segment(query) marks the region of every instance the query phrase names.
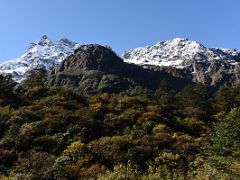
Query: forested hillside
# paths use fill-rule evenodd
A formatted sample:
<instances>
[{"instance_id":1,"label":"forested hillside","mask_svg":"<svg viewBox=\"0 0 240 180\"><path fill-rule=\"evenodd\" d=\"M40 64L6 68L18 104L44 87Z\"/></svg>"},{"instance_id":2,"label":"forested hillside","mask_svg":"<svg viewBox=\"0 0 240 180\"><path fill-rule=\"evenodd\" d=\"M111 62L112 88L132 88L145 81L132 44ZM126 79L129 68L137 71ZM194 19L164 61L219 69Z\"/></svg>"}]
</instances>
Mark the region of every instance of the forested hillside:
<instances>
[{"instance_id":1,"label":"forested hillside","mask_svg":"<svg viewBox=\"0 0 240 180\"><path fill-rule=\"evenodd\" d=\"M221 87L214 93L202 84L189 85L177 92L171 86L171 82L163 79L159 84L159 88L154 92L148 91L140 86L128 93L111 94L102 92L96 95L84 96L73 89L65 87L49 87L45 85L45 76L44 72L38 72L20 85L15 86L10 77L0 77L0 173L1 179L82 179L159 179L240 179L240 169L240 87Z\"/></svg>"}]
</instances>

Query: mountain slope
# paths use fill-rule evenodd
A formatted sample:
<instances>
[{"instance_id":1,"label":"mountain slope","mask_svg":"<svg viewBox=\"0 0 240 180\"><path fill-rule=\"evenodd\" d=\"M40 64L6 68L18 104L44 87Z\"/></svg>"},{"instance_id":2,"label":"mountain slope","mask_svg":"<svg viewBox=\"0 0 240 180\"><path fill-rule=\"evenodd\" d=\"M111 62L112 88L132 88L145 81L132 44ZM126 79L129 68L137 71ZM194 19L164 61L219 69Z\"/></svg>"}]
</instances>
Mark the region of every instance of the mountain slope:
<instances>
[{"instance_id":1,"label":"mountain slope","mask_svg":"<svg viewBox=\"0 0 240 180\"><path fill-rule=\"evenodd\" d=\"M172 67L179 69L184 69L188 71L189 75L192 74L193 78L193 81L215 86L221 84L226 83L235 84L239 82L240 76L239 77L240 69L240 53L235 49L208 48L197 42L187 39L177 38L172 40L160 42L152 46L148 46L144 48L138 48L129 50L124 53L122 57L126 63L132 63L146 67L152 66L163 67L167 68Z\"/></svg>"},{"instance_id":2,"label":"mountain slope","mask_svg":"<svg viewBox=\"0 0 240 180\"><path fill-rule=\"evenodd\" d=\"M240 53L235 49L207 48L198 42L187 39L181 38L176 38L172 40L164 41L160 42L155 45L142 48L130 49L124 53L123 58L125 62L143 65L169 66L179 68L183 68L188 67L190 61L205 62L216 61L221 61L225 62L232 63L240 62Z\"/></svg>"},{"instance_id":3,"label":"mountain slope","mask_svg":"<svg viewBox=\"0 0 240 180\"><path fill-rule=\"evenodd\" d=\"M47 70L47 71L51 69L56 65L58 64L74 51L76 49L79 47L79 44L71 41L65 38L55 41L50 40L45 34L44 36L42 36L40 40L32 43L30 43L28 50L19 58L13 60L7 61L1 64L0 65L0 74L11 74L13 78L14 81L20 82L25 79L32 70L41 68Z\"/></svg>"},{"instance_id":4,"label":"mountain slope","mask_svg":"<svg viewBox=\"0 0 240 180\"><path fill-rule=\"evenodd\" d=\"M126 63L110 49L100 45L92 44L94 45L83 45L78 49L71 55L66 58L62 63L54 68L49 74L48 86L68 86L78 88L80 92L82 92L85 94L94 94L104 92L114 93L123 92L130 92L138 86L154 91L158 87L159 83L163 78L168 79L175 88L180 88L187 84L191 82L191 79L177 77L174 77L168 73L163 71L155 71L138 66L134 64L130 64Z\"/></svg>"}]
</instances>

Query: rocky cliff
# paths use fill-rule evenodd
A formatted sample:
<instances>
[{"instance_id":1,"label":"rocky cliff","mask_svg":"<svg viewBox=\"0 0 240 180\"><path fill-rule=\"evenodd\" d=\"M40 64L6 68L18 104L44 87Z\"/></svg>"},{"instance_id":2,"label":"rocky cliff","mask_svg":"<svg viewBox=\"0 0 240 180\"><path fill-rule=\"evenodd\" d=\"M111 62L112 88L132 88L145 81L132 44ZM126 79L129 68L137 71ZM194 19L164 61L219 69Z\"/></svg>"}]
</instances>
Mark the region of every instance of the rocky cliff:
<instances>
[{"instance_id":1,"label":"rocky cliff","mask_svg":"<svg viewBox=\"0 0 240 180\"><path fill-rule=\"evenodd\" d=\"M53 69L50 73L48 85L53 86L70 86L77 87L81 92L89 94L97 93L102 92L128 92L139 86L143 87L150 90L155 90L158 86L161 79L166 78L170 80L174 85L176 87L184 86L188 82L189 84L190 80L188 80L184 77L178 76L174 77L168 73L163 71L157 71L149 69L146 69L140 66L135 65L126 63L109 48L98 45L83 45L78 49L71 55L64 60L60 65Z\"/></svg>"}]
</instances>

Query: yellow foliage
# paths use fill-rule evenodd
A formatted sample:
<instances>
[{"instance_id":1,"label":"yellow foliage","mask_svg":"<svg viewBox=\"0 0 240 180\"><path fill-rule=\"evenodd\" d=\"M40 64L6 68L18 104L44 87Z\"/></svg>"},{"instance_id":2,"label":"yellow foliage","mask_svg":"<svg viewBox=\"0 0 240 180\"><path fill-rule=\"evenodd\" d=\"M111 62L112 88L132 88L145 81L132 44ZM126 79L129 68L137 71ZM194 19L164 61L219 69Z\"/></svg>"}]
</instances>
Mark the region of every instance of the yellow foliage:
<instances>
[{"instance_id":1,"label":"yellow foliage","mask_svg":"<svg viewBox=\"0 0 240 180\"><path fill-rule=\"evenodd\" d=\"M84 143L79 142L81 141L77 141L72 143L71 142L71 146L70 144L64 151L63 154L67 156L72 156L76 155L79 151L81 151L84 145Z\"/></svg>"},{"instance_id":2,"label":"yellow foliage","mask_svg":"<svg viewBox=\"0 0 240 180\"><path fill-rule=\"evenodd\" d=\"M0 107L0 119L2 120L6 120L11 117L11 110L9 106L4 106L6 107Z\"/></svg>"},{"instance_id":3,"label":"yellow foliage","mask_svg":"<svg viewBox=\"0 0 240 180\"><path fill-rule=\"evenodd\" d=\"M222 120L226 114L226 113L222 111L218 113L214 115L213 114L213 118L217 120Z\"/></svg>"},{"instance_id":4,"label":"yellow foliage","mask_svg":"<svg viewBox=\"0 0 240 180\"><path fill-rule=\"evenodd\" d=\"M159 124L155 126L152 131L153 131L154 134L158 133L165 132L167 129L166 125L163 124Z\"/></svg>"},{"instance_id":5,"label":"yellow foliage","mask_svg":"<svg viewBox=\"0 0 240 180\"><path fill-rule=\"evenodd\" d=\"M0 176L0 179L3 180L9 180L13 179L13 178L5 176Z\"/></svg>"},{"instance_id":6,"label":"yellow foliage","mask_svg":"<svg viewBox=\"0 0 240 180\"><path fill-rule=\"evenodd\" d=\"M101 102L98 102L90 105L90 109L94 111L100 111L101 110L103 106Z\"/></svg>"},{"instance_id":7,"label":"yellow foliage","mask_svg":"<svg viewBox=\"0 0 240 180\"><path fill-rule=\"evenodd\" d=\"M177 154L170 153L166 152L164 152L156 158L155 159L155 163L159 165L166 165L172 167L176 166L177 165L180 158L181 157Z\"/></svg>"},{"instance_id":8,"label":"yellow foliage","mask_svg":"<svg viewBox=\"0 0 240 180\"><path fill-rule=\"evenodd\" d=\"M198 119L193 117L194 118L186 118L180 121L180 124L194 130L199 130L202 126L203 128L204 122L200 120L198 120Z\"/></svg>"},{"instance_id":9,"label":"yellow foliage","mask_svg":"<svg viewBox=\"0 0 240 180\"><path fill-rule=\"evenodd\" d=\"M76 162L76 165L80 167L84 167L85 165L89 164L89 163L93 158L94 157L90 155L86 155L82 157Z\"/></svg>"},{"instance_id":10,"label":"yellow foliage","mask_svg":"<svg viewBox=\"0 0 240 180\"><path fill-rule=\"evenodd\" d=\"M107 93L102 93L104 94L100 94L102 95L100 96L102 100L105 100L106 101L110 99L111 97L111 95Z\"/></svg>"}]
</instances>

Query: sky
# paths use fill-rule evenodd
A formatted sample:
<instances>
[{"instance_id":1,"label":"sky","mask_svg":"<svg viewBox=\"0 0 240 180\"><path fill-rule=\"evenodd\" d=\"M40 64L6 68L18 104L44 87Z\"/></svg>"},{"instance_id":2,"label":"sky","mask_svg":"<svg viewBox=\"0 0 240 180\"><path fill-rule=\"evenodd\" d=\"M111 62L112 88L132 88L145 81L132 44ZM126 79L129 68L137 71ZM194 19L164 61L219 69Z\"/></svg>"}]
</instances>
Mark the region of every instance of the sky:
<instances>
[{"instance_id":1,"label":"sky","mask_svg":"<svg viewBox=\"0 0 240 180\"><path fill-rule=\"evenodd\" d=\"M188 38L199 42L208 47L216 47L235 48L240 50L240 0L33 0L0 0L0 62L19 57L26 51L29 43L40 39L41 36L45 34L51 39L56 40L65 37L73 41L83 44L95 43L105 45L109 45L120 55L127 49L152 45L160 41L172 39L177 37Z\"/></svg>"}]
</instances>

